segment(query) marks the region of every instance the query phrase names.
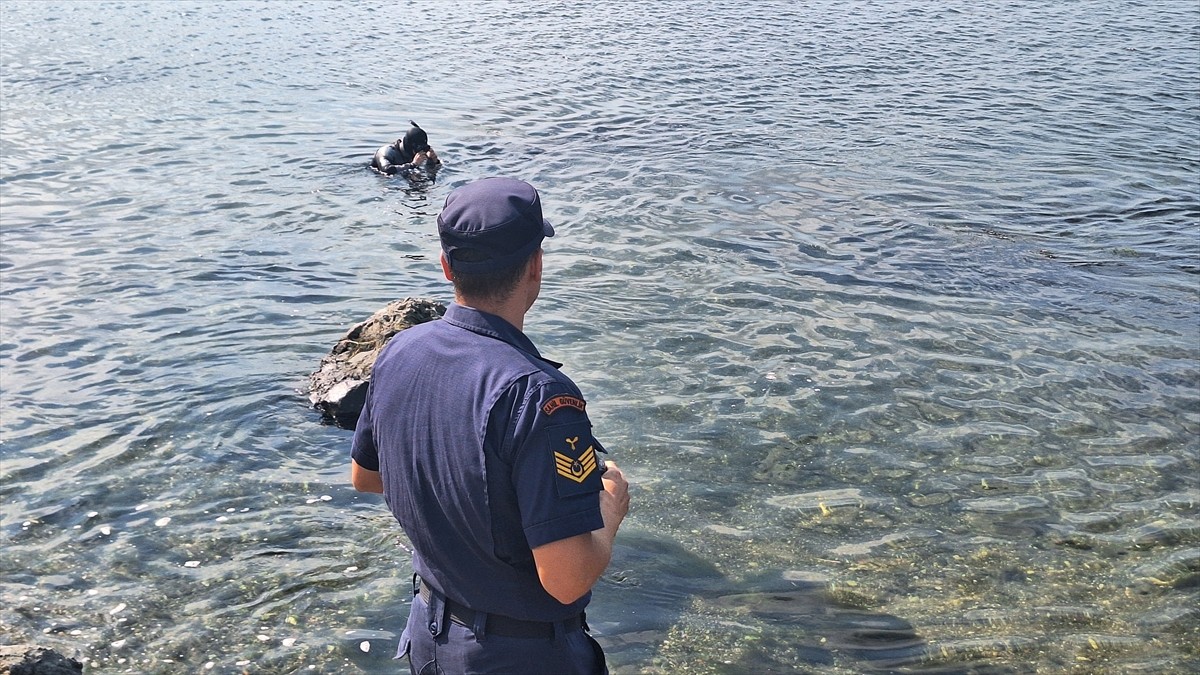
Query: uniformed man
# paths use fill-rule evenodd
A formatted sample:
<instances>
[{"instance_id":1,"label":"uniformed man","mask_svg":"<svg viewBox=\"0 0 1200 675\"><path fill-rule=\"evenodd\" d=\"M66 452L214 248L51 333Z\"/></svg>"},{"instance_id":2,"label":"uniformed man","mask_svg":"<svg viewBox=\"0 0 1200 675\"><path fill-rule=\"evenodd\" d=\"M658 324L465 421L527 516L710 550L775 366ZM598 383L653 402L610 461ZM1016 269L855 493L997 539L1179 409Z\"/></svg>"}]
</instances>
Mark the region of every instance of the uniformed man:
<instances>
[{"instance_id":1,"label":"uniformed man","mask_svg":"<svg viewBox=\"0 0 1200 675\"><path fill-rule=\"evenodd\" d=\"M429 145L427 132L420 128L416 122L410 120L410 128L403 137L390 144L380 147L373 156L371 167L377 171L389 175L399 174L407 177L420 166L437 167L442 163L433 148Z\"/></svg>"},{"instance_id":2,"label":"uniformed man","mask_svg":"<svg viewBox=\"0 0 1200 675\"><path fill-rule=\"evenodd\" d=\"M450 193L438 218L443 273L454 285L455 299L443 319L414 326L395 336L378 357L352 446L351 480L356 490L381 493L413 545L414 598L397 656L408 656L413 674L498 673L606 674L602 650L589 634L584 614L592 588L610 561L613 540L629 506L628 485L617 465L600 458L605 451L593 434L582 393L554 362L544 358L523 331L524 317L540 293L543 270L542 240L555 232L543 216L538 192L528 182L493 177L464 185Z\"/></svg>"}]
</instances>

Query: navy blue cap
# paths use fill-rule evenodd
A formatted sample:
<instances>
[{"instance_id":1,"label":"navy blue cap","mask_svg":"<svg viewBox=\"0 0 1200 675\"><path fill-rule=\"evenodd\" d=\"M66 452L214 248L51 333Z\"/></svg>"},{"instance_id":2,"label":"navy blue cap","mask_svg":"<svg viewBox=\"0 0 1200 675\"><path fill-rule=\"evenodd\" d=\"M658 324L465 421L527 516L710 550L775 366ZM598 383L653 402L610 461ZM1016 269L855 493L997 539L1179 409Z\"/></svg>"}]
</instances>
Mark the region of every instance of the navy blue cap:
<instances>
[{"instance_id":1,"label":"navy blue cap","mask_svg":"<svg viewBox=\"0 0 1200 675\"><path fill-rule=\"evenodd\" d=\"M544 238L554 236L554 228L543 217L539 194L529 183L512 178L486 178L461 186L450 193L437 220L442 249L449 261L452 269L470 273L484 273L504 269L521 263L540 246Z\"/></svg>"}]
</instances>

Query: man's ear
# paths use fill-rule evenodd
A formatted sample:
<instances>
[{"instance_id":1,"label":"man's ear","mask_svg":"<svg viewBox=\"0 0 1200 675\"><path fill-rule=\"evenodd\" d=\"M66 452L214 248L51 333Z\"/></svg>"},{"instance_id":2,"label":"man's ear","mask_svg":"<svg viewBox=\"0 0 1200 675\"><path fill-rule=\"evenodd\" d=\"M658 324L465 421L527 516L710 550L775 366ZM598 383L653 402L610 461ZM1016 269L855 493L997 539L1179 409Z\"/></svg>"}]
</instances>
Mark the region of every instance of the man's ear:
<instances>
[{"instance_id":1,"label":"man's ear","mask_svg":"<svg viewBox=\"0 0 1200 675\"><path fill-rule=\"evenodd\" d=\"M452 282L454 281L451 268L446 254L443 251L440 255L440 261L444 275L447 280Z\"/></svg>"},{"instance_id":2,"label":"man's ear","mask_svg":"<svg viewBox=\"0 0 1200 675\"><path fill-rule=\"evenodd\" d=\"M534 259L529 266L528 270L531 280L541 281L543 270L543 261L544 249L539 248L534 255Z\"/></svg>"}]
</instances>

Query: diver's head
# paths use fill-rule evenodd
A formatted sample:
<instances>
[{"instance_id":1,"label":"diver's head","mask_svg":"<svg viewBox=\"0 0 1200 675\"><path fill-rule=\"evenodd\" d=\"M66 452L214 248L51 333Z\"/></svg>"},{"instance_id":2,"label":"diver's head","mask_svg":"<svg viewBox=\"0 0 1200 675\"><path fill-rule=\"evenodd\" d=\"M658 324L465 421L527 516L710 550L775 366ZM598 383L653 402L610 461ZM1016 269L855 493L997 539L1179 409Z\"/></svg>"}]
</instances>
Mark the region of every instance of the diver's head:
<instances>
[{"instance_id":1,"label":"diver's head","mask_svg":"<svg viewBox=\"0 0 1200 675\"><path fill-rule=\"evenodd\" d=\"M410 121L411 127L406 133L402 142L404 151L414 154L430 150L427 133L414 122Z\"/></svg>"}]
</instances>

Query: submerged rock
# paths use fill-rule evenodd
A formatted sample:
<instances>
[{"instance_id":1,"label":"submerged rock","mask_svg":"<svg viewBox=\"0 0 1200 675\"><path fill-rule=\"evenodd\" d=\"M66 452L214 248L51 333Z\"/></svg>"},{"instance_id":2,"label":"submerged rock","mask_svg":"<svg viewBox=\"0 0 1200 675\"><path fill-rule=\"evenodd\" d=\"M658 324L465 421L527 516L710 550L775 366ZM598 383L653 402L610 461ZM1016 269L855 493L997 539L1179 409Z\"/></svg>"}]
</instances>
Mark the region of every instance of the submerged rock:
<instances>
[{"instance_id":1,"label":"submerged rock","mask_svg":"<svg viewBox=\"0 0 1200 675\"><path fill-rule=\"evenodd\" d=\"M30 645L12 645L10 646L0 646L0 675L76 675L84 672L81 662L67 657L52 649Z\"/></svg>"},{"instance_id":2,"label":"submerged rock","mask_svg":"<svg viewBox=\"0 0 1200 675\"><path fill-rule=\"evenodd\" d=\"M319 369L311 374L309 380L309 398L312 406L321 412L325 418L341 427L353 429L361 412L374 363L385 344L397 333L414 325L441 318L446 310L445 305L431 300L407 298L389 304L376 312L368 319L352 327L322 360Z\"/></svg>"}]
</instances>

